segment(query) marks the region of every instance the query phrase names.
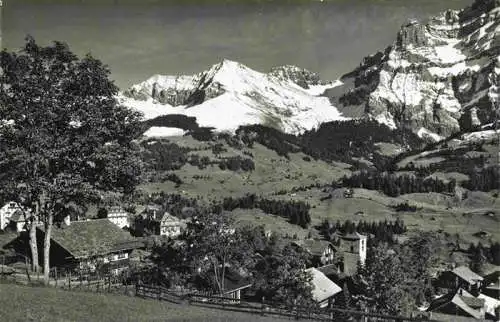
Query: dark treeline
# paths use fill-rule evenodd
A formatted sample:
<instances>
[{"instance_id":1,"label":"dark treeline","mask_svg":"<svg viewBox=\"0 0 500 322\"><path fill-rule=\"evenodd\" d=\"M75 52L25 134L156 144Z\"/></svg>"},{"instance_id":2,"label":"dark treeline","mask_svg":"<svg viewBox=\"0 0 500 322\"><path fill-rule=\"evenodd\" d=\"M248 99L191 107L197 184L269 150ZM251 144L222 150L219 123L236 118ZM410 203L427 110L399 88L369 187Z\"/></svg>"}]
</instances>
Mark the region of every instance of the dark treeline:
<instances>
[{"instance_id":1,"label":"dark treeline","mask_svg":"<svg viewBox=\"0 0 500 322\"><path fill-rule=\"evenodd\" d=\"M290 223L298 225L304 228L307 228L311 221L309 210L310 210L310 205L302 201L296 201L274 200L261 198L253 194L248 194L239 198L233 198L231 197L225 198L220 206L224 210L231 211L237 208L248 209L252 209L257 208L262 210L263 212L283 217L288 219Z\"/></svg>"},{"instance_id":2,"label":"dark treeline","mask_svg":"<svg viewBox=\"0 0 500 322\"><path fill-rule=\"evenodd\" d=\"M353 174L349 177L344 177L341 181L342 186L354 188L366 188L364 189L383 191L387 196L396 197L403 194L412 193L433 192L444 193L442 192L453 193L456 186L456 181L452 179L448 184L437 178L424 178L412 175L402 174L404 175L397 175L392 173L369 171L362 170ZM334 183L334 186L338 186L338 183Z\"/></svg>"},{"instance_id":3,"label":"dark treeline","mask_svg":"<svg viewBox=\"0 0 500 322\"><path fill-rule=\"evenodd\" d=\"M222 171L227 169L233 171L240 171L238 170L247 171L251 171L255 170L255 165L252 159L247 158L243 158L240 156L234 156L236 157L231 157L222 159L219 163L219 167Z\"/></svg>"},{"instance_id":4,"label":"dark treeline","mask_svg":"<svg viewBox=\"0 0 500 322\"><path fill-rule=\"evenodd\" d=\"M489 262L495 265L500 265L500 243L496 242L492 243L489 247L484 245L480 242L476 245L471 243L468 250L468 253L471 259L471 269L476 271L480 271L483 269L486 262Z\"/></svg>"},{"instance_id":5,"label":"dark treeline","mask_svg":"<svg viewBox=\"0 0 500 322\"><path fill-rule=\"evenodd\" d=\"M470 179L463 185L470 190L490 191L496 189L500 189L500 166L492 166L484 168L471 170L468 174Z\"/></svg>"},{"instance_id":6,"label":"dark treeline","mask_svg":"<svg viewBox=\"0 0 500 322\"><path fill-rule=\"evenodd\" d=\"M151 169L157 171L168 171L177 170L187 163L188 159L188 154L191 150L188 148L178 146L177 144L166 141L159 141L150 139L142 142L143 153L142 154L142 158Z\"/></svg>"},{"instance_id":7,"label":"dark treeline","mask_svg":"<svg viewBox=\"0 0 500 322\"><path fill-rule=\"evenodd\" d=\"M349 220L342 222L338 221L334 223L334 222L325 219L320 226L319 229L322 235L328 240L333 240L336 233L347 234L351 234L356 232L370 236L370 243L375 244L380 242L384 242L392 244L396 242L395 235L399 235L406 232L407 228L403 220L399 219L395 221L386 221L370 222L360 221L356 223Z\"/></svg>"},{"instance_id":8,"label":"dark treeline","mask_svg":"<svg viewBox=\"0 0 500 322\"><path fill-rule=\"evenodd\" d=\"M236 131L236 135L248 146L256 142L276 151L279 155L287 157L289 153L302 152L316 159L327 161L339 161L353 163L352 157L363 157L373 162L377 168L383 169L391 164L391 160L376 153L377 149L375 144L379 142L386 142L398 144L408 144L414 147L419 147L423 143L414 133L402 133L398 130L394 131L384 125L372 120L353 120L351 121L334 121L321 124L319 128L306 132L299 136L283 133L275 129L259 125L242 126Z\"/></svg>"}]
</instances>

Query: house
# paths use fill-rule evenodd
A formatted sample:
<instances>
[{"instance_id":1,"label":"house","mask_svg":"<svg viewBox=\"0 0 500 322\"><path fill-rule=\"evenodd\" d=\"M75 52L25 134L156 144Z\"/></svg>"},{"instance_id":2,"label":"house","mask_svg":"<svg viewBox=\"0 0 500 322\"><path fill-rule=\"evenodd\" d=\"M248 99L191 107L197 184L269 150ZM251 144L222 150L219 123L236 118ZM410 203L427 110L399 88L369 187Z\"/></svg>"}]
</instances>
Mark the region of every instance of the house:
<instances>
[{"instance_id":1,"label":"house","mask_svg":"<svg viewBox=\"0 0 500 322\"><path fill-rule=\"evenodd\" d=\"M482 293L488 296L492 297L496 299L500 299L500 270L497 270L493 272L484 276Z\"/></svg>"},{"instance_id":2,"label":"house","mask_svg":"<svg viewBox=\"0 0 500 322\"><path fill-rule=\"evenodd\" d=\"M129 218L130 214L123 209L124 208L117 206L113 206L115 207L112 207L108 210L107 219L117 226L121 229L125 228L126 227L130 227L130 222Z\"/></svg>"},{"instance_id":3,"label":"house","mask_svg":"<svg viewBox=\"0 0 500 322\"><path fill-rule=\"evenodd\" d=\"M466 266L461 266L452 270L443 272L438 279L438 285L443 288L454 289L461 288L469 292L478 293L482 287L483 277L482 277L471 270Z\"/></svg>"},{"instance_id":4,"label":"house","mask_svg":"<svg viewBox=\"0 0 500 322\"><path fill-rule=\"evenodd\" d=\"M143 214L143 219L155 220L159 220L161 215L161 207L155 204L148 204L145 208Z\"/></svg>"},{"instance_id":5,"label":"house","mask_svg":"<svg viewBox=\"0 0 500 322\"><path fill-rule=\"evenodd\" d=\"M460 288L458 290L442 296L436 299L432 302L427 310L429 312L435 312L448 315L450 318L445 320L454 320L452 316L459 316L473 318L479 320L485 319L485 300L483 299L477 298L465 290Z\"/></svg>"},{"instance_id":6,"label":"house","mask_svg":"<svg viewBox=\"0 0 500 322\"><path fill-rule=\"evenodd\" d=\"M313 265L317 267L335 263L336 258L335 255L336 251L334 247L330 242L322 240L312 239L308 239L304 240L294 241L292 245L303 248L305 250L313 256Z\"/></svg>"},{"instance_id":7,"label":"house","mask_svg":"<svg viewBox=\"0 0 500 322\"><path fill-rule=\"evenodd\" d=\"M324 274L319 270L315 268L309 268L305 270L313 276L311 281L312 287L312 297L315 302L322 308L328 307L333 304L335 295L336 295L342 291L341 287L340 287L332 281Z\"/></svg>"},{"instance_id":8,"label":"house","mask_svg":"<svg viewBox=\"0 0 500 322\"><path fill-rule=\"evenodd\" d=\"M182 231L186 226L186 222L174 216L167 212L165 212L160 222L160 235L162 236L166 236L172 238L178 237L182 232Z\"/></svg>"},{"instance_id":9,"label":"house","mask_svg":"<svg viewBox=\"0 0 500 322\"><path fill-rule=\"evenodd\" d=\"M496 321L500 321L499 311L498 311L500 307L500 299L498 299L488 296L484 294L479 294L476 298L484 300L485 304L484 309L485 307L485 312L486 318L495 320Z\"/></svg>"},{"instance_id":10,"label":"house","mask_svg":"<svg viewBox=\"0 0 500 322\"><path fill-rule=\"evenodd\" d=\"M4 206L0 208L0 230L5 230L9 224L12 216L16 211L17 210L22 211L21 207L15 202L11 201L7 202Z\"/></svg>"},{"instance_id":11,"label":"house","mask_svg":"<svg viewBox=\"0 0 500 322\"><path fill-rule=\"evenodd\" d=\"M52 267L61 267L82 272L94 272L98 270L105 272L109 272L116 274L128 269L130 253L135 249L142 247L144 245L107 219L101 219L71 222L68 215L62 225L54 225L51 234L51 241L50 262ZM39 249L41 249L45 234L44 227L41 226L37 228L37 237L39 244ZM43 256L43 252L41 252L40 256Z\"/></svg>"},{"instance_id":12,"label":"house","mask_svg":"<svg viewBox=\"0 0 500 322\"><path fill-rule=\"evenodd\" d=\"M228 298L234 299L237 304L241 298L241 292L246 289L251 287L252 285L249 279L234 271L235 270L226 269L224 280L224 288L222 296Z\"/></svg>"}]
</instances>

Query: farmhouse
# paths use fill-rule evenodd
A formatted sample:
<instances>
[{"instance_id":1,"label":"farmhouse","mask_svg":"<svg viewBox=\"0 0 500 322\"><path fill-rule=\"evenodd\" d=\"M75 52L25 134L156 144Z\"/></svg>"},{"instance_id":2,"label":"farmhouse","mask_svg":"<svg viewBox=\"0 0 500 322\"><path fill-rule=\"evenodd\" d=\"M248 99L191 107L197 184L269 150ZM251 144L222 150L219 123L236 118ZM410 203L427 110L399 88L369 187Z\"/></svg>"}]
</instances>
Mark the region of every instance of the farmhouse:
<instances>
[{"instance_id":1,"label":"farmhouse","mask_svg":"<svg viewBox=\"0 0 500 322\"><path fill-rule=\"evenodd\" d=\"M129 213L125 211L122 207L116 206L114 206L109 209L107 217L109 221L116 225L121 229L125 228L130 226L129 217Z\"/></svg>"},{"instance_id":2,"label":"farmhouse","mask_svg":"<svg viewBox=\"0 0 500 322\"><path fill-rule=\"evenodd\" d=\"M246 289L252 286L252 284L249 279L244 277L230 269L226 269L224 280L224 290L222 296L233 299L237 302L241 299L241 292Z\"/></svg>"},{"instance_id":3,"label":"farmhouse","mask_svg":"<svg viewBox=\"0 0 500 322\"><path fill-rule=\"evenodd\" d=\"M58 227L54 225L51 235L51 243L50 260L51 266L60 267L82 271L94 271L98 270L115 274L128 269L130 253L135 249L143 246L141 243L107 219L102 219L71 222L66 218L65 223ZM39 247L42 247L45 233L43 227L37 227L37 238L39 243Z\"/></svg>"},{"instance_id":4,"label":"farmhouse","mask_svg":"<svg viewBox=\"0 0 500 322\"><path fill-rule=\"evenodd\" d=\"M330 242L322 240L310 239L294 241L292 244L297 247L301 247L313 256L313 265L317 267L335 263L335 254L336 252L334 246Z\"/></svg>"},{"instance_id":5,"label":"farmhouse","mask_svg":"<svg viewBox=\"0 0 500 322\"><path fill-rule=\"evenodd\" d=\"M442 296L433 301L428 309L429 312L436 312L445 314L451 316L463 316L481 320L485 318L485 300L480 298L475 297L464 289L458 289L458 291L449 293L449 294Z\"/></svg>"},{"instance_id":6,"label":"farmhouse","mask_svg":"<svg viewBox=\"0 0 500 322\"><path fill-rule=\"evenodd\" d=\"M483 280L483 277L475 273L466 266L461 266L449 271L443 272L439 277L439 286L450 289L454 289L461 288L469 292L473 292L477 293L481 288Z\"/></svg>"},{"instance_id":7,"label":"farmhouse","mask_svg":"<svg viewBox=\"0 0 500 322\"><path fill-rule=\"evenodd\" d=\"M181 233L183 228L185 228L186 224L185 222L167 212L165 212L160 222L160 235L162 236L166 236L172 238L178 237Z\"/></svg>"},{"instance_id":8,"label":"farmhouse","mask_svg":"<svg viewBox=\"0 0 500 322\"><path fill-rule=\"evenodd\" d=\"M334 296L341 292L343 290L339 286L332 281L324 274L319 270L315 268L309 268L305 271L312 275L312 279L311 283L313 287L311 292L313 300L322 308L328 307L332 305L334 301Z\"/></svg>"},{"instance_id":9,"label":"farmhouse","mask_svg":"<svg viewBox=\"0 0 500 322\"><path fill-rule=\"evenodd\" d=\"M5 230L10 223L12 217L16 211L22 211L21 207L15 202L12 201L7 203L2 207L0 209L0 230Z\"/></svg>"}]
</instances>

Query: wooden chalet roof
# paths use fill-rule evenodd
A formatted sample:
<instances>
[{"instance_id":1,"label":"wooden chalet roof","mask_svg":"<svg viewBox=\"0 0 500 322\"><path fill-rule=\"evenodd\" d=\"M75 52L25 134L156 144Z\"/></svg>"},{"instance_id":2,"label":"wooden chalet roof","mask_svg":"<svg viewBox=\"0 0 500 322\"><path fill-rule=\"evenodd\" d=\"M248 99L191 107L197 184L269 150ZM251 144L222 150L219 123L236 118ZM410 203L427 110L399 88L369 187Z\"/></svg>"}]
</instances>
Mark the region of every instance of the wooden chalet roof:
<instances>
[{"instance_id":1,"label":"wooden chalet roof","mask_svg":"<svg viewBox=\"0 0 500 322\"><path fill-rule=\"evenodd\" d=\"M308 272L312 275L312 279L311 283L313 287L312 292L312 296L314 300L319 303L341 292L342 291L341 287L340 287L331 280L324 274L316 268L309 268L305 271Z\"/></svg>"},{"instance_id":2,"label":"wooden chalet roof","mask_svg":"<svg viewBox=\"0 0 500 322\"><path fill-rule=\"evenodd\" d=\"M109 253L134 249L144 245L129 234L118 227L107 219L97 219L95 220L70 222L72 223L68 226L65 225L60 228L53 226L51 239L65 249L75 258L84 258L92 256L109 254ZM43 233L44 227L38 227Z\"/></svg>"},{"instance_id":3,"label":"wooden chalet roof","mask_svg":"<svg viewBox=\"0 0 500 322\"><path fill-rule=\"evenodd\" d=\"M335 247L329 242L324 240L309 239L305 239L307 240L303 240L295 241L294 244L305 249L307 251L313 255L317 256L321 256L326 248L330 246L333 248Z\"/></svg>"},{"instance_id":4,"label":"wooden chalet roof","mask_svg":"<svg viewBox=\"0 0 500 322\"><path fill-rule=\"evenodd\" d=\"M482 277L471 270L466 266L460 266L452 270L452 273L456 275L470 284L474 284L478 281L482 281L484 277Z\"/></svg>"},{"instance_id":5,"label":"wooden chalet roof","mask_svg":"<svg viewBox=\"0 0 500 322\"><path fill-rule=\"evenodd\" d=\"M481 308L484 307L485 301L484 299L477 298L472 295L465 290L460 289L455 293L451 293L438 298L433 301L427 311L438 311L439 309L448 305L453 305L461 309L465 313L470 316L476 319L482 319L483 317L480 311Z\"/></svg>"}]
</instances>

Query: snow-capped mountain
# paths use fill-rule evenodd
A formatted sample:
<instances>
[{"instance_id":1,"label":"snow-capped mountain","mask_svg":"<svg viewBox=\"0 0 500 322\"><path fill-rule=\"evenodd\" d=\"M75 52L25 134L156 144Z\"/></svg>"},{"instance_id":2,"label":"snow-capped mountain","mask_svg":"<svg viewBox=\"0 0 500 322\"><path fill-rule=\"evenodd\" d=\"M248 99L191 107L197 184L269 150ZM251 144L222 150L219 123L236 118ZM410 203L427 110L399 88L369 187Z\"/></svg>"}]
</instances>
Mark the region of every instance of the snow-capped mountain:
<instances>
[{"instance_id":1,"label":"snow-capped mountain","mask_svg":"<svg viewBox=\"0 0 500 322\"><path fill-rule=\"evenodd\" d=\"M144 113L146 119L151 119L162 115L180 114L196 118L198 125L204 127L212 127L219 131L235 131L240 125L255 124L264 124L276 127L288 133L299 133L316 127L322 122L345 119L326 97L319 96L326 89L340 85L340 82L330 83L321 82L315 74L292 66L286 66L274 69L268 74L255 71L237 62L224 60L206 71L193 76L168 76L156 75L143 82L133 86L118 97L121 103ZM183 133L179 129L154 127L148 130L144 135L151 136L160 136L177 135Z\"/></svg>"},{"instance_id":2,"label":"snow-capped mountain","mask_svg":"<svg viewBox=\"0 0 500 322\"><path fill-rule=\"evenodd\" d=\"M345 85L325 92L344 115L353 117L370 116L391 127L408 127L421 136L437 140L460 130L468 130L494 121L499 97L500 73L500 0L477 0L469 7L459 11L448 10L424 23L411 20L401 28L394 43L385 50L365 58L358 68L340 79Z\"/></svg>"}]
</instances>

